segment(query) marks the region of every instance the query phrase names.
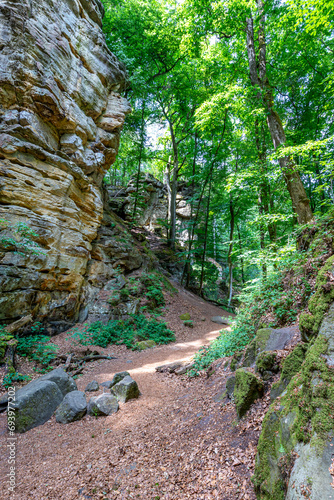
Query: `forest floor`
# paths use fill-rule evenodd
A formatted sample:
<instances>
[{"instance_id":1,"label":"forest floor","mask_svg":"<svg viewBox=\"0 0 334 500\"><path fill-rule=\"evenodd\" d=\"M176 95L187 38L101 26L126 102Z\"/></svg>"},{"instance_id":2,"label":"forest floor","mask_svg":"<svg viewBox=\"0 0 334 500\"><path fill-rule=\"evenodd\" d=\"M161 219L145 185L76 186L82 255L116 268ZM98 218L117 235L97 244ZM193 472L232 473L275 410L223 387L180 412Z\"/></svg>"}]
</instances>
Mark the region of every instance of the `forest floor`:
<instances>
[{"instance_id":1,"label":"forest floor","mask_svg":"<svg viewBox=\"0 0 334 500\"><path fill-rule=\"evenodd\" d=\"M164 319L176 334L176 342L140 352L131 351L122 346L111 346L105 349L97 348L103 353L114 354L118 359L96 361L88 364L83 374L77 380L78 389L83 391L89 381L96 380L100 383L112 379L114 373L126 370L137 382L142 393L139 399L120 405L119 412L108 417L98 418L87 416L82 420L65 425L57 424L54 417L45 424L18 436L16 460L17 488L10 498L23 500L34 499L42 500L105 499L181 500L186 499L255 500L251 479L254 468L257 441L269 398L259 400L239 423L232 403L222 405L220 397L225 387L225 380L231 374L222 361L214 363L215 369L210 377L204 374L196 378L155 372L157 366L178 361L190 360L197 350L218 336L220 327L209 319L213 316L227 314L219 308L205 302L195 295L180 289L179 293L168 298ZM6 417L3 413L0 417L0 478L8 475ZM53 339L64 353L81 349L72 345L66 332ZM195 324L193 329L185 327L178 315L189 312ZM0 498L8 498L4 487ZM87 393L88 398L99 393Z\"/></svg>"}]
</instances>

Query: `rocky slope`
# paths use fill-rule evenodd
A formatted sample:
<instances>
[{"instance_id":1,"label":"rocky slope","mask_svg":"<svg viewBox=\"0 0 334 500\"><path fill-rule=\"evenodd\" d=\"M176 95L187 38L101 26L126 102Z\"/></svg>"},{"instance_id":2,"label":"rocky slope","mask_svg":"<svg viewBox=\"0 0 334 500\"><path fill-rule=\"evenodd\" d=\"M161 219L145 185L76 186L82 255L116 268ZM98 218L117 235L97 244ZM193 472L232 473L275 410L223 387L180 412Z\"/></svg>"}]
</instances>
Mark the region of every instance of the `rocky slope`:
<instances>
[{"instance_id":1,"label":"rocky slope","mask_svg":"<svg viewBox=\"0 0 334 500\"><path fill-rule=\"evenodd\" d=\"M25 221L38 235L35 240L41 245L43 253L36 256L22 255L7 247L0 248L0 322L8 323L32 311L35 319L47 319L50 334L62 331L78 319L80 315L87 315L86 305L95 288L103 287L102 276L111 278L118 261L126 267L118 245L112 242L116 226L104 212L101 186L105 171L115 160L118 148L120 133L126 114L130 112L129 104L119 93L126 87L126 69L108 49L102 31L103 6L99 0L24 0L20 3L4 0L0 7L0 217L12 225ZM135 245L127 264L130 269L141 265L142 259ZM109 257L105 260L101 248L101 240ZM100 229L103 219L107 229ZM118 228L118 233L122 232L127 235L124 228Z\"/></svg>"}]
</instances>

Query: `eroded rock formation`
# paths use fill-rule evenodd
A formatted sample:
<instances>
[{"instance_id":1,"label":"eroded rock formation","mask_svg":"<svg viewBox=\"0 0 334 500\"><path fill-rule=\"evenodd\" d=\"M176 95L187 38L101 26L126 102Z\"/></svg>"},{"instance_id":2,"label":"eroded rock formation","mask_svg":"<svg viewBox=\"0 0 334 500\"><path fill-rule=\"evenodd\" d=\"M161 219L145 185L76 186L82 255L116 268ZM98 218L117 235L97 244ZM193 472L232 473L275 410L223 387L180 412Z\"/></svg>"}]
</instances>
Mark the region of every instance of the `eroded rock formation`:
<instances>
[{"instance_id":1,"label":"eroded rock formation","mask_svg":"<svg viewBox=\"0 0 334 500\"><path fill-rule=\"evenodd\" d=\"M26 256L13 252L13 248L0 248L0 322L8 323L32 311L35 319L47 319L50 333L61 331L76 321L87 300L87 275L95 272L92 260L92 243L96 238L103 219L103 200L101 186L105 171L115 160L118 148L120 132L126 115L130 110L128 103L120 94L126 84L125 68L108 49L101 29L103 12L103 7L99 0L4 0L0 7L0 218L12 223L27 222L38 235L37 241L42 247L44 253L37 256ZM101 275L101 252L97 258L97 276ZM116 259L109 258L109 262L114 266ZM98 255L96 244L94 251Z\"/></svg>"}]
</instances>

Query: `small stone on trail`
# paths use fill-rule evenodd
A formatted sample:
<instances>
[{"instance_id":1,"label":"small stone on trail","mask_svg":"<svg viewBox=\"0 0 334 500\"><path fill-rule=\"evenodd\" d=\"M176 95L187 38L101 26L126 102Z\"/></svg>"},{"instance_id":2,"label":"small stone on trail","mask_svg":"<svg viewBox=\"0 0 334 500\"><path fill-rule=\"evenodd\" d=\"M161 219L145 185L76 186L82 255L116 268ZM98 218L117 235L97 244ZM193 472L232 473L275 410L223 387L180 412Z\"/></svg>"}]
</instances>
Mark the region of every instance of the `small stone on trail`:
<instances>
[{"instance_id":1,"label":"small stone on trail","mask_svg":"<svg viewBox=\"0 0 334 500\"><path fill-rule=\"evenodd\" d=\"M86 386L85 391L86 392L94 392L99 390L99 383L96 381L92 381Z\"/></svg>"},{"instance_id":2,"label":"small stone on trail","mask_svg":"<svg viewBox=\"0 0 334 500\"><path fill-rule=\"evenodd\" d=\"M228 319L220 316L215 316L211 318L211 321L218 324L226 325L230 325L230 323Z\"/></svg>"},{"instance_id":3,"label":"small stone on trail","mask_svg":"<svg viewBox=\"0 0 334 500\"><path fill-rule=\"evenodd\" d=\"M119 408L118 402L115 396L107 394L103 394L99 396L93 397L89 400L87 411L88 414L94 416L107 416L117 412Z\"/></svg>"},{"instance_id":4,"label":"small stone on trail","mask_svg":"<svg viewBox=\"0 0 334 500\"><path fill-rule=\"evenodd\" d=\"M117 398L120 402L124 403L132 399L139 398L140 392L136 381L135 381L129 376L127 376L124 378L114 386L112 387L111 391Z\"/></svg>"},{"instance_id":5,"label":"small stone on trail","mask_svg":"<svg viewBox=\"0 0 334 500\"><path fill-rule=\"evenodd\" d=\"M55 414L57 422L65 424L71 422L79 420L86 414L87 408L87 404L84 392L78 391L72 391L65 396L61 404L57 409Z\"/></svg>"}]
</instances>

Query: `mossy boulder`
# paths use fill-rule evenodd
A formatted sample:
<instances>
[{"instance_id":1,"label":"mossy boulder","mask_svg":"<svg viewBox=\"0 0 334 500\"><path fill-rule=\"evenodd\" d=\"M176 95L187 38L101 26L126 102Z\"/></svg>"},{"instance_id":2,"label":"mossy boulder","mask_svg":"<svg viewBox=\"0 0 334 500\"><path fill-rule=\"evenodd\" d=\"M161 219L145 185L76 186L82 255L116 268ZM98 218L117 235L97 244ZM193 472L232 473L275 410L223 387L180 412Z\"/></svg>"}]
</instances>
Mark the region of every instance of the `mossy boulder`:
<instances>
[{"instance_id":1,"label":"mossy boulder","mask_svg":"<svg viewBox=\"0 0 334 500\"><path fill-rule=\"evenodd\" d=\"M260 353L258 357L256 359L256 368L258 372L262 375L266 372L270 371L271 372L277 372L278 370L278 365L276 361L277 359L277 353L269 351L265 351L261 353Z\"/></svg>"},{"instance_id":2,"label":"mossy boulder","mask_svg":"<svg viewBox=\"0 0 334 500\"><path fill-rule=\"evenodd\" d=\"M246 369L241 368L236 371L235 378L234 399L236 407L238 417L241 418L249 409L256 399L262 396L264 391L264 386L262 381L254 374Z\"/></svg>"},{"instance_id":3,"label":"mossy boulder","mask_svg":"<svg viewBox=\"0 0 334 500\"><path fill-rule=\"evenodd\" d=\"M63 395L57 384L51 381L38 379L31 382L16 392L15 399L15 431L20 433L25 432L37 426L44 424L53 414L62 401L64 396Z\"/></svg>"},{"instance_id":4,"label":"mossy boulder","mask_svg":"<svg viewBox=\"0 0 334 500\"><path fill-rule=\"evenodd\" d=\"M109 386L109 388L111 388L123 379L128 376L130 376L130 373L126 371L122 371L124 372L119 372L115 373L115 374ZM101 385L103 385L102 383Z\"/></svg>"},{"instance_id":5,"label":"mossy boulder","mask_svg":"<svg viewBox=\"0 0 334 500\"><path fill-rule=\"evenodd\" d=\"M191 317L189 313L186 313L179 316L179 318L183 321L187 321L191 320Z\"/></svg>"},{"instance_id":6,"label":"mossy boulder","mask_svg":"<svg viewBox=\"0 0 334 500\"><path fill-rule=\"evenodd\" d=\"M309 342L311 338L317 335L325 315L334 299L334 287L331 280L334 273L334 256L331 256L326 262L319 272L316 279L315 292L311 297L308 303L308 311L302 313L299 322L299 327L301 332L302 338L305 342Z\"/></svg>"},{"instance_id":7,"label":"mossy boulder","mask_svg":"<svg viewBox=\"0 0 334 500\"><path fill-rule=\"evenodd\" d=\"M292 378L296 375L305 359L305 354L307 350L307 346L304 344L298 344L294 349L287 357L284 361L282 365L282 369L281 373L280 380L272 385L270 397L272 401L282 394L288 385Z\"/></svg>"},{"instance_id":8,"label":"mossy boulder","mask_svg":"<svg viewBox=\"0 0 334 500\"><path fill-rule=\"evenodd\" d=\"M299 468L298 477L305 478L305 472L311 463L321 463L314 457L323 455L329 435L334 435L334 424L333 420L334 406L334 372L332 368L334 355L334 304L323 321L317 338L312 340L307 349L301 344L286 358L282 371L282 377L291 375L299 367L298 372L293 376L280 400L280 412L276 410L277 405L274 403L265 417L259 441L254 480L257 490L259 499L272 500L283 498L295 499L300 498L290 491L289 496L284 496L293 462L292 452L303 453L303 450L312 451L310 460L305 456L304 465ZM275 412L277 425L269 420ZM309 498L325 498L316 496L317 489L314 489L314 495ZM277 474L273 474L272 470L276 470Z\"/></svg>"},{"instance_id":9,"label":"mossy boulder","mask_svg":"<svg viewBox=\"0 0 334 500\"><path fill-rule=\"evenodd\" d=\"M134 345L134 349L137 350L141 351L146 349L151 348L156 346L156 342L154 340L150 339L148 340L138 342Z\"/></svg>"},{"instance_id":10,"label":"mossy boulder","mask_svg":"<svg viewBox=\"0 0 334 500\"><path fill-rule=\"evenodd\" d=\"M284 500L286 492L286 480L292 464L292 457L291 453L294 448L295 444L291 430L296 419L296 414L293 412L289 413L284 417L282 417L282 410L278 410L271 408L266 415L262 426L262 430L258 444L258 453L256 459L256 465L255 474L252 479L257 493L257 498L265 500Z\"/></svg>"},{"instance_id":11,"label":"mossy boulder","mask_svg":"<svg viewBox=\"0 0 334 500\"><path fill-rule=\"evenodd\" d=\"M117 399L114 395L108 394L102 394L95 397L90 398L87 408L87 412L89 415L97 417L102 416L107 416L117 412L119 408L119 405Z\"/></svg>"},{"instance_id":12,"label":"mossy boulder","mask_svg":"<svg viewBox=\"0 0 334 500\"><path fill-rule=\"evenodd\" d=\"M139 398L140 392L136 381L129 376L125 376L122 380L112 387L111 392L120 402L125 403L131 399Z\"/></svg>"}]
</instances>

